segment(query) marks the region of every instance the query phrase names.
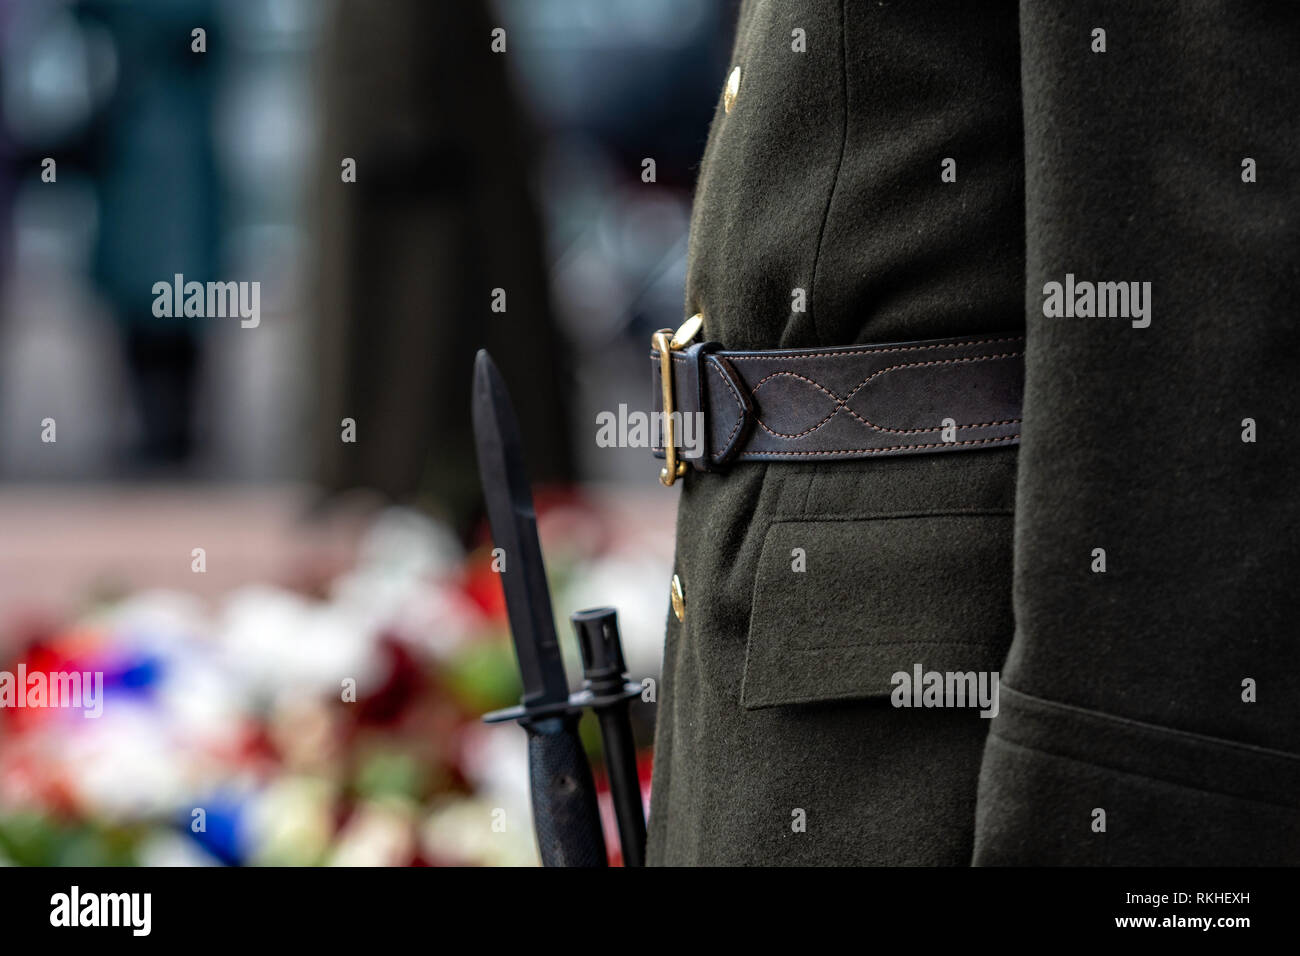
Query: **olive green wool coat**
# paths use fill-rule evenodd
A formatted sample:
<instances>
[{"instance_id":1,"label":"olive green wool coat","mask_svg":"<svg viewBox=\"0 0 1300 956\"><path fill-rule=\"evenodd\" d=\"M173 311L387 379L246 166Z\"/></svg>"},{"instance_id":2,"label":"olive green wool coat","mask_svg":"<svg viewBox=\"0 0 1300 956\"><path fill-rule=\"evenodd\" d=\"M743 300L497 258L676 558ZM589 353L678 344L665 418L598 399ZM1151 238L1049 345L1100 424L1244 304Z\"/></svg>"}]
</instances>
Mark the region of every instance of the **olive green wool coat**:
<instances>
[{"instance_id":1,"label":"olive green wool coat","mask_svg":"<svg viewBox=\"0 0 1300 956\"><path fill-rule=\"evenodd\" d=\"M700 171L685 312L705 314L703 337L740 350L872 343L1026 330L1025 420L1020 448L817 464L749 463L683 480L675 562L686 602L683 622L668 614L648 849L652 864L1240 864L1300 862L1300 651L1294 594L1300 562L1296 477L1300 192L1300 14L1289 3L891 2L749 0L742 5L732 63L741 75L729 112L721 95ZM917 666L936 671L998 671L999 715L985 720L974 709L893 707L891 675ZM1044 315L1044 283L1077 280L1151 282L1149 321Z\"/></svg>"}]
</instances>

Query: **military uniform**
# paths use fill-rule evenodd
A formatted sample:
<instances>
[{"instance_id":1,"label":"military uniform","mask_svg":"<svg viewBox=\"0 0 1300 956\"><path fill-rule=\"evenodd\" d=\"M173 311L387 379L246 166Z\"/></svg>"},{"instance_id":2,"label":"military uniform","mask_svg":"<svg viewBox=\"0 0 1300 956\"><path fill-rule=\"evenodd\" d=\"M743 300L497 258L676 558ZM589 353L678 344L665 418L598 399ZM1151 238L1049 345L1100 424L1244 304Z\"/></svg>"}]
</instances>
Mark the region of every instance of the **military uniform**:
<instances>
[{"instance_id":1,"label":"military uniform","mask_svg":"<svg viewBox=\"0 0 1300 956\"><path fill-rule=\"evenodd\" d=\"M1300 564L1295 445L1296 302L1300 299L1297 64L1300 18L1288 5L1164 2L1128 9L1100 3L856 3L849 0L747 0L702 165L692 226L686 312L704 314L703 336L733 350L820 347L1023 331L1027 336L1021 447L815 463L747 462L684 477L676 534L680 613L668 616L649 837L649 861L660 864L1236 864L1300 862L1300 706L1288 680L1300 667L1290 591ZM890 675L915 663L927 669L1000 673L999 714L988 720L972 708L893 706ZM1149 321L1044 314L1044 285L1066 278L1150 282Z\"/></svg>"}]
</instances>

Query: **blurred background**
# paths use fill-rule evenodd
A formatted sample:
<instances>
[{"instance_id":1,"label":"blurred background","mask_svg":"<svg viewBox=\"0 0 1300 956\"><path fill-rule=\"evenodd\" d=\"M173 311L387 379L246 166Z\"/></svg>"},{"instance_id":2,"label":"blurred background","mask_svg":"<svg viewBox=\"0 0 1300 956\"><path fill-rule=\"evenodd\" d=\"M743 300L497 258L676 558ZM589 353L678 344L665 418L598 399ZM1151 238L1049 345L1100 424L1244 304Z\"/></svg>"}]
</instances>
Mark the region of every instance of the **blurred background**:
<instances>
[{"instance_id":1,"label":"blurred background","mask_svg":"<svg viewBox=\"0 0 1300 956\"><path fill-rule=\"evenodd\" d=\"M490 348L518 406L571 681L581 675L567 615L589 605L617 605L633 678L657 677L671 568L674 504L646 450L597 446L597 412L647 408L649 334L681 323L691 192L731 46L732 0L0 0L0 672L103 672L104 714L89 720L78 709L0 707L0 864L534 864L523 731L477 719L518 699L518 681L474 465L468 401L473 353ZM156 316L154 283L257 282L261 318ZM647 797L655 705L633 705Z\"/></svg>"}]
</instances>

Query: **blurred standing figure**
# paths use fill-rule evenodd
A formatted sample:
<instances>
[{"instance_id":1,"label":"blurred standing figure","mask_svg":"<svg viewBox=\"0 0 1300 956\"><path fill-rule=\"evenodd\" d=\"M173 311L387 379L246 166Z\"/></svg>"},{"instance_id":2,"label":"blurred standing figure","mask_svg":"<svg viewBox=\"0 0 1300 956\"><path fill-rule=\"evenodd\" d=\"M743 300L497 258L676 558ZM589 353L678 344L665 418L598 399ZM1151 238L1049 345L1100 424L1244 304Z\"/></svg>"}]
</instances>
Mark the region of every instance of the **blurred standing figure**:
<instances>
[{"instance_id":1,"label":"blurred standing figure","mask_svg":"<svg viewBox=\"0 0 1300 956\"><path fill-rule=\"evenodd\" d=\"M491 50L493 24L481 3L394 0L380 9L349 0L339 3L324 43L318 216L319 378L311 424L318 446L318 479L328 492L368 487L396 500L418 500L466 531L481 507L470 432L469 393L473 353L487 346L516 392L532 475L538 482L571 477L563 350L552 320L538 218L526 179L533 155L507 82L505 57ZM343 441L344 419L355 421L355 442ZM355 160L355 182L344 181L345 160Z\"/></svg>"},{"instance_id":2,"label":"blurred standing figure","mask_svg":"<svg viewBox=\"0 0 1300 956\"><path fill-rule=\"evenodd\" d=\"M220 52L212 0L79 0L75 8L83 21L101 24L114 44L117 76L113 94L94 122L86 143L88 169L96 177L101 208L94 276L122 326L124 347L141 429L141 446L136 457L144 465L174 466L187 462L194 446L194 408L203 319L153 316L153 285L179 273L200 283L218 279L220 199L212 131ZM192 50L192 30L206 30L206 53Z\"/></svg>"}]
</instances>

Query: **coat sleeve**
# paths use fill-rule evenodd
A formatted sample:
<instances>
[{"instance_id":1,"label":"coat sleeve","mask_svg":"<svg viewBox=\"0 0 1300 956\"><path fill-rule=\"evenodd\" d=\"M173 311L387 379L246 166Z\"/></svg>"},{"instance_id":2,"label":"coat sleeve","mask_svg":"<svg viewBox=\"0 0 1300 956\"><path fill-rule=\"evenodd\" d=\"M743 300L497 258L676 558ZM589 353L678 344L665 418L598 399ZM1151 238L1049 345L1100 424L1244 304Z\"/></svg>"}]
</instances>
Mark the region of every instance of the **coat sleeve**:
<instances>
[{"instance_id":1,"label":"coat sleeve","mask_svg":"<svg viewBox=\"0 0 1300 956\"><path fill-rule=\"evenodd\" d=\"M1299 451L1300 179L1300 9L1291 4L1168 0L1134 5L1026 0L1020 6L1026 170L1027 385L1017 490L1014 603L1017 632L1002 672L1000 714L992 721L980 775L974 858L975 864L1300 864L1300 630L1296 615L1300 561Z\"/></svg>"}]
</instances>

